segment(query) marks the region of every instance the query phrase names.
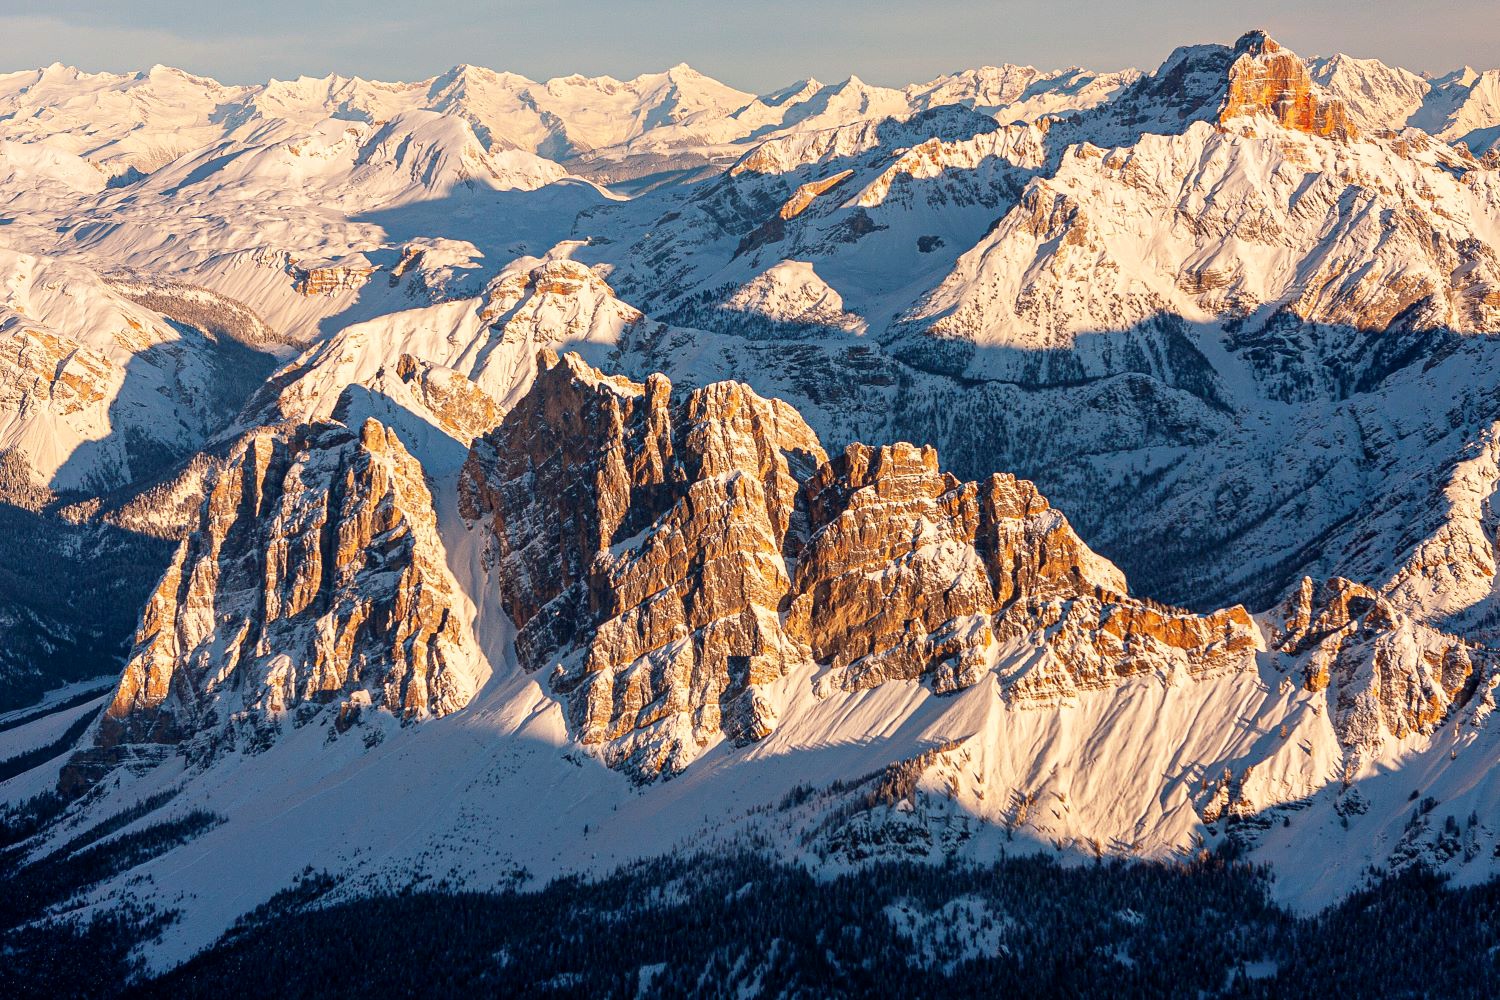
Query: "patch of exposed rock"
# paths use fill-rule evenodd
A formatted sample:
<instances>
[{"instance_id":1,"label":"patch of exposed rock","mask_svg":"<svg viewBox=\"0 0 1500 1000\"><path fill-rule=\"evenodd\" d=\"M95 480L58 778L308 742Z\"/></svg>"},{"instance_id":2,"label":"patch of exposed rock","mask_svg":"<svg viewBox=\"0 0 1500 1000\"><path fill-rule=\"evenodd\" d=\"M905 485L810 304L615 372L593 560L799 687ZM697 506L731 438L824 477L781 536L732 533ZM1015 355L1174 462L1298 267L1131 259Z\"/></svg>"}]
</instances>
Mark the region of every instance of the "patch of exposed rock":
<instances>
[{"instance_id":1,"label":"patch of exposed rock","mask_svg":"<svg viewBox=\"0 0 1500 1000\"><path fill-rule=\"evenodd\" d=\"M1219 118L1222 124L1239 117L1259 114L1268 115L1284 127L1321 136L1353 139L1359 135L1342 100L1325 96L1316 84L1303 60L1258 30L1240 38L1235 47L1236 58L1228 71L1228 88Z\"/></svg>"},{"instance_id":2,"label":"patch of exposed rock","mask_svg":"<svg viewBox=\"0 0 1500 1000\"><path fill-rule=\"evenodd\" d=\"M103 401L107 390L120 379L115 366L102 355L73 340L45 330L21 327L0 338L0 405L8 412L26 416L34 409L49 409L62 416L77 414Z\"/></svg>"},{"instance_id":3,"label":"patch of exposed rock","mask_svg":"<svg viewBox=\"0 0 1500 1000\"><path fill-rule=\"evenodd\" d=\"M500 407L493 397L468 378L449 368L404 353L398 358L395 369L397 377L411 390L423 407L437 419L445 431L458 440L470 441L480 433L496 425L500 418Z\"/></svg>"},{"instance_id":4,"label":"patch of exposed rock","mask_svg":"<svg viewBox=\"0 0 1500 1000\"><path fill-rule=\"evenodd\" d=\"M1304 687L1315 692L1330 688L1336 729L1343 745L1357 756L1377 752L1388 736L1400 740L1414 734L1428 734L1471 696L1477 685L1500 666L1500 657L1491 651L1410 619L1374 590L1338 577L1318 585L1306 578L1278 609L1270 643L1274 651L1298 658Z\"/></svg>"},{"instance_id":5,"label":"patch of exposed rock","mask_svg":"<svg viewBox=\"0 0 1500 1000\"><path fill-rule=\"evenodd\" d=\"M640 779L678 771L719 740L749 741L769 735L777 719L770 685L799 665L822 671L820 689L859 689L891 680L925 680L940 694L974 685L998 663L1002 650L1036 650L1004 683L1005 696L1022 703L1044 702L1150 670L1188 676L1252 666L1260 633L1241 607L1204 617L1129 599L1120 571L1090 551L1031 484L1002 474L971 484L940 471L935 451L908 445L851 447L830 462L797 412L735 383L714 384L674 399L668 380L655 374L644 385L602 375L571 355L545 357L535 386L471 452L462 485L465 514L491 531L495 581L504 607L519 628L516 651L525 668L546 671L579 740Z\"/></svg>"},{"instance_id":6,"label":"patch of exposed rock","mask_svg":"<svg viewBox=\"0 0 1500 1000\"><path fill-rule=\"evenodd\" d=\"M364 709L382 709L407 720L444 715L465 706L487 673L467 625L466 600L447 568L432 503L420 466L384 426L370 419L357 434L338 424L314 424L290 432L258 431L247 436L212 480L194 533L182 543L144 611L124 674L98 729L96 744L106 750L122 743L177 743L202 732L233 741L242 728L262 738L285 714L302 707L338 703L341 728Z\"/></svg>"},{"instance_id":7,"label":"patch of exposed rock","mask_svg":"<svg viewBox=\"0 0 1500 1000\"><path fill-rule=\"evenodd\" d=\"M806 631L818 662L835 668L831 680L846 688L866 687L890 679L928 678L940 694L974 685L994 665L1003 645L1033 647L1039 651L1027 668L1007 679L1006 696L1020 702L1052 700L1151 670L1195 674L1250 665L1258 641L1255 626L1241 607L1202 616L1146 604L1127 597L1125 577L1111 564L1091 551L1031 483L1000 473L980 483L964 483L939 469L935 450L900 444L881 448L853 445L806 483L812 535L799 560L791 616L794 629Z\"/></svg>"},{"instance_id":8,"label":"patch of exposed rock","mask_svg":"<svg viewBox=\"0 0 1500 1000\"><path fill-rule=\"evenodd\" d=\"M775 713L757 689L807 659L807 650L783 628L779 611L791 581L783 551L796 536L798 484L824 456L815 436L793 409L732 382L708 386L674 402L667 378L654 374L644 385L600 375L570 353L560 361L548 351L534 386L497 428L476 442L465 469L463 502L468 516L485 519L493 535L502 603L518 627L517 654L528 670L548 669L553 689L565 698L569 721L583 744L600 747L608 763L645 775L678 771L718 739L753 740L770 733Z\"/></svg>"},{"instance_id":9,"label":"patch of exposed rock","mask_svg":"<svg viewBox=\"0 0 1500 1000\"><path fill-rule=\"evenodd\" d=\"M310 261L299 262L291 267L295 291L305 296L328 296L344 291L354 291L362 287L377 268L360 253L334 262Z\"/></svg>"}]
</instances>

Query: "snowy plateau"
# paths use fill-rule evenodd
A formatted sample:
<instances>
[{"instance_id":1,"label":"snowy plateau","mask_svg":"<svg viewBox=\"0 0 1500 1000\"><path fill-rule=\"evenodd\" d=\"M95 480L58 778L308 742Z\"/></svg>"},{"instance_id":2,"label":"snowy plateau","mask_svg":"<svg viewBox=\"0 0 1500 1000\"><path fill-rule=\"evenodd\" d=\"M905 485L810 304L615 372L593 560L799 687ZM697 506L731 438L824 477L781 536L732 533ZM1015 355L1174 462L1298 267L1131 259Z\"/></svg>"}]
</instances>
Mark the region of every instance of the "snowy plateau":
<instances>
[{"instance_id":1,"label":"snowy plateau","mask_svg":"<svg viewBox=\"0 0 1500 1000\"><path fill-rule=\"evenodd\" d=\"M1145 72L988 66L900 88L810 80L754 96L681 66L627 81L571 76L541 82L469 65L414 84L329 76L233 87L163 66L120 76L57 65L0 75L0 950L0 994L188 995L287 988L291 994L515 993L811 996L879 991L1109 995L1302 995L1325 947L1376 971L1387 943L1359 938L1365 910L1427 916L1401 947L1431 963L1425 988L1384 980L1390 996L1500 993L1500 327L1500 69L1426 76L1345 54L1305 59L1254 31L1229 44L1185 45ZM673 945L646 955L629 942L650 926Z\"/></svg>"}]
</instances>

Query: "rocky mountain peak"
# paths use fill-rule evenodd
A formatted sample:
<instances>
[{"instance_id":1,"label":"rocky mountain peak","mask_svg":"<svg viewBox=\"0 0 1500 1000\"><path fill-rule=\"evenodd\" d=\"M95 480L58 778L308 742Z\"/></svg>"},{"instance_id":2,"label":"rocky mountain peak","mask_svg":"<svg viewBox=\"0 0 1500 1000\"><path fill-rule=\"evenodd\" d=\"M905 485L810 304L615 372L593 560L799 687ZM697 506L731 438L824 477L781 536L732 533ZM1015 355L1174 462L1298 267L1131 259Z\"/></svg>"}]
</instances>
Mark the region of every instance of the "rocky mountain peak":
<instances>
[{"instance_id":1,"label":"rocky mountain peak","mask_svg":"<svg viewBox=\"0 0 1500 1000\"><path fill-rule=\"evenodd\" d=\"M244 437L208 488L195 533L182 543L143 613L129 660L98 730L97 746L104 751L123 743L177 743L197 736L232 746L244 735L254 747L270 740L284 717L302 725L324 705L337 705L341 729L366 709L384 710L408 721L451 713L468 703L487 673L468 627L467 601L447 567L423 470L393 433L372 419L355 431L329 422L286 431L259 430Z\"/></svg>"},{"instance_id":2,"label":"rocky mountain peak","mask_svg":"<svg viewBox=\"0 0 1500 1000\"><path fill-rule=\"evenodd\" d=\"M1199 616L1130 599L1122 574L1086 546L1032 484L1004 474L968 484L941 470L935 450L909 444L851 445L830 461L796 411L734 382L719 383L676 396L663 375L639 383L604 376L573 356L546 355L530 392L471 451L462 486L465 515L487 526L501 601L518 626L517 651L524 667L546 673L580 741L640 779L681 770L716 742L761 740L775 728L777 711L771 685L784 676L819 674L819 690L856 690L895 680L924 681L941 693L970 687L988 674L1006 643L1046 643L1047 655L1003 679L1005 698L1037 704L1149 670L1193 676L1251 665L1260 634L1242 608Z\"/></svg>"},{"instance_id":3,"label":"rocky mountain peak","mask_svg":"<svg viewBox=\"0 0 1500 1000\"><path fill-rule=\"evenodd\" d=\"M1283 51L1282 46L1273 39L1263 29L1251 29L1238 38L1233 46L1233 50L1236 56L1250 55L1253 59L1275 54Z\"/></svg>"},{"instance_id":4,"label":"rocky mountain peak","mask_svg":"<svg viewBox=\"0 0 1500 1000\"><path fill-rule=\"evenodd\" d=\"M1346 107L1341 100L1327 97L1314 82L1307 66L1296 54L1284 48L1262 31L1252 31L1241 37L1234 46L1235 59L1229 68L1227 90L1218 121L1225 123L1239 117L1267 115L1285 127L1312 134L1348 139L1357 138L1358 131L1351 121Z\"/></svg>"},{"instance_id":5,"label":"rocky mountain peak","mask_svg":"<svg viewBox=\"0 0 1500 1000\"><path fill-rule=\"evenodd\" d=\"M1333 687L1333 718L1341 741L1353 755L1378 754L1390 737L1399 740L1418 733L1428 733L1468 700L1481 684L1494 676L1500 656L1481 646L1412 620L1386 598L1366 586L1338 577L1318 584L1307 577L1273 615L1270 643L1276 651L1298 657L1304 686L1315 692Z\"/></svg>"},{"instance_id":6,"label":"rocky mountain peak","mask_svg":"<svg viewBox=\"0 0 1500 1000\"><path fill-rule=\"evenodd\" d=\"M587 300L591 304L597 301L607 301L615 304L615 308L635 313L633 309L616 299L608 283L586 264L564 258L541 260L523 258L515 262L489 284L481 312L483 318L493 321L510 314L521 301L529 296L542 300L546 298ZM553 300L556 305L564 304Z\"/></svg>"},{"instance_id":7,"label":"rocky mountain peak","mask_svg":"<svg viewBox=\"0 0 1500 1000\"><path fill-rule=\"evenodd\" d=\"M534 386L497 428L476 442L464 471L464 512L491 530L502 603L519 628L516 653L527 670L547 670L553 689L564 698L570 723L584 745L598 747L608 762L642 776L681 770L714 741L762 738L774 724L774 711L756 689L806 658L806 649L785 633L777 613L790 581L783 554L796 514L799 474L824 457L813 433L788 405L761 398L739 383L712 384L673 401L670 381L657 374L643 384L604 376L574 356L543 353Z\"/></svg>"}]
</instances>

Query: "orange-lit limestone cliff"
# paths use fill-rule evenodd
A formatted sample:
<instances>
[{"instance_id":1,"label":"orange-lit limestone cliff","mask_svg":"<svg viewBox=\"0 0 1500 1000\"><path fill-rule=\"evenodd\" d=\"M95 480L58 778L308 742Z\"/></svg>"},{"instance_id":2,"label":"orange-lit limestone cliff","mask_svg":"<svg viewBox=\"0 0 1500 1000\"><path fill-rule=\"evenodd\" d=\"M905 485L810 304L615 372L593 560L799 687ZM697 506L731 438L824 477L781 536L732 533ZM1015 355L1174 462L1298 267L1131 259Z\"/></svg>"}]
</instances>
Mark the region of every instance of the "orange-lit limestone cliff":
<instances>
[{"instance_id":1,"label":"orange-lit limestone cliff","mask_svg":"<svg viewBox=\"0 0 1500 1000\"><path fill-rule=\"evenodd\" d=\"M1229 69L1227 94L1218 120L1225 124L1244 116L1267 114L1285 127L1317 135L1351 139L1359 136L1343 101L1326 96L1314 81L1304 61L1294 53L1283 48L1263 32L1257 31L1242 36L1235 45L1236 58Z\"/></svg>"},{"instance_id":2,"label":"orange-lit limestone cliff","mask_svg":"<svg viewBox=\"0 0 1500 1000\"><path fill-rule=\"evenodd\" d=\"M1120 571L1090 551L1031 484L1006 475L966 484L939 470L935 451L908 445L850 447L830 462L795 410L734 383L719 383L676 397L661 375L641 384L602 375L570 355L546 358L534 388L471 452L462 489L466 513L493 532L494 581L519 631L516 649L525 668L546 671L581 742L599 748L607 761L642 777L680 770L720 738L751 742L773 731L777 711L763 688L801 664L821 668L820 690L859 690L892 679L926 679L938 693L965 689L1001 666L1008 700L1039 704L1151 670L1189 677L1253 667L1260 633L1242 608L1200 616L1130 599Z\"/></svg>"},{"instance_id":3,"label":"orange-lit limestone cliff","mask_svg":"<svg viewBox=\"0 0 1500 1000\"><path fill-rule=\"evenodd\" d=\"M356 434L337 424L309 425L290 432L258 431L246 437L207 491L197 532L183 542L143 613L133 651L98 731L97 744L106 749L120 743L175 743L201 735L233 744L241 731L262 742L285 720L303 723L324 704L336 708L341 730L366 709L381 709L407 720L444 715L465 706L489 672L469 630L466 599L447 568L429 491L420 468L393 434L371 419Z\"/></svg>"}]
</instances>

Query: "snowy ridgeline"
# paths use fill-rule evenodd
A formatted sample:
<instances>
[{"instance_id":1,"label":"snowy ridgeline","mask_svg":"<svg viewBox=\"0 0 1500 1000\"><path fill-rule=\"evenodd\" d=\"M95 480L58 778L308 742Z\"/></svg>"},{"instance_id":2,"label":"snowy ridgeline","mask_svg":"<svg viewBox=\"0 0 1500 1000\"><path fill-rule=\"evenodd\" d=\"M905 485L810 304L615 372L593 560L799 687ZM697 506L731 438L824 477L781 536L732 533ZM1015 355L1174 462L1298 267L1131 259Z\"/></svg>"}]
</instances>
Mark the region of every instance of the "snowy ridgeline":
<instances>
[{"instance_id":1,"label":"snowy ridgeline","mask_svg":"<svg viewBox=\"0 0 1500 1000\"><path fill-rule=\"evenodd\" d=\"M1307 933L1342 941L1357 913L1297 923L1262 900L1317 910L1386 871L1408 872L1380 900L1426 891L1421 869L1475 886L1500 866L1495 697L1500 625L1496 586L1500 291L1500 99L1495 71L1431 79L1346 56L1304 61L1255 33L1230 46L1185 46L1152 74L984 68L901 89L809 81L757 98L680 67L632 80L530 80L468 66L411 86L334 78L231 88L165 68L123 77L54 67L0 78L0 552L0 709L47 699L0 720L6 872L31 887L5 911L8 928L60 911L140 923L152 972L185 961L266 900L347 904L362 921L361 896L409 887L501 891L681 852L762 849L824 877L851 874L830 918L878 929L821 943L839 958L826 970L793 931L744 950L630 964L642 990L712 975L814 988L899 948L919 992L1002 960L1033 967L1065 945L1148 994L1147 927L1190 934L1166 888L1119 888L1184 869L1090 868L1105 857L1190 863L1196 893L1239 892L1252 911L1193 975L1203 990L1296 992ZM1041 935L1014 897L956 886L944 869L856 874L890 860L990 864L1003 853L1065 862L1011 871L1024 880L1098 880L1120 905ZM501 982L580 990L596 983L561 955L545 975L518 962L519 937L488 942ZM650 868L619 876L620 912L663 921L681 905L740 919L692 887L638 908ZM749 913L798 878L741 879ZM1233 853L1273 865L1274 881L1204 862ZM96 924L109 962L133 940ZM27 944L42 963L61 938Z\"/></svg>"}]
</instances>

